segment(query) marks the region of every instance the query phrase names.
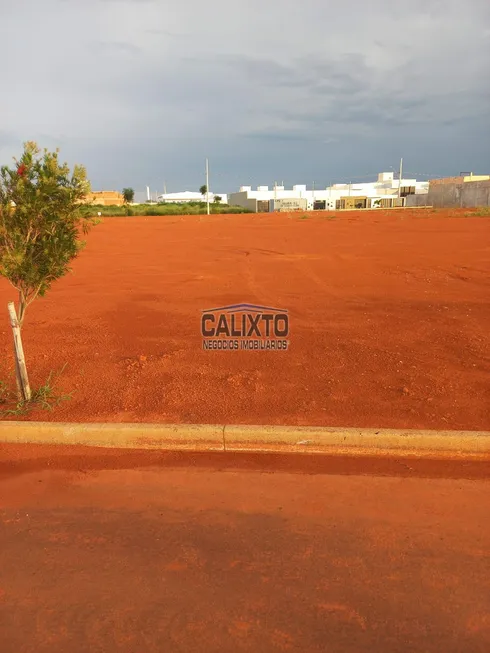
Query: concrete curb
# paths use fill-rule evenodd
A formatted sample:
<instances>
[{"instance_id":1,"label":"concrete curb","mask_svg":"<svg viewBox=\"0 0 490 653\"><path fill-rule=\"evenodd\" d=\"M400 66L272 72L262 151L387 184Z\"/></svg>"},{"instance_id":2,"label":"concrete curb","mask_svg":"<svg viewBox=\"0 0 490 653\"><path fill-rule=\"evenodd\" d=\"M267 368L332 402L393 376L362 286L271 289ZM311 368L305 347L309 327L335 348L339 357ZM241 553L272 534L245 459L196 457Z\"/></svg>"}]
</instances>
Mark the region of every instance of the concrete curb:
<instances>
[{"instance_id":1,"label":"concrete curb","mask_svg":"<svg viewBox=\"0 0 490 653\"><path fill-rule=\"evenodd\" d=\"M85 445L94 447L111 448L155 449L209 451L224 451L223 426L205 425L178 425L123 423L80 423L12 422L0 422L0 443L28 443Z\"/></svg>"},{"instance_id":2,"label":"concrete curb","mask_svg":"<svg viewBox=\"0 0 490 653\"><path fill-rule=\"evenodd\" d=\"M111 448L118 448L202 451L307 453L349 454L353 455L366 454L374 455L395 453L407 455L444 456L467 455L480 457L490 455L490 432L336 428L318 427L245 426L235 425L177 425L124 423L118 424L35 422L2 421L0 425L0 443L61 444Z\"/></svg>"},{"instance_id":3,"label":"concrete curb","mask_svg":"<svg viewBox=\"0 0 490 653\"><path fill-rule=\"evenodd\" d=\"M420 455L440 454L467 454L490 455L490 432L441 431L419 430L331 428L327 427L281 427L225 426L225 435L226 451L250 451L254 450L273 451L279 448L292 452L306 451L310 452L367 453L376 454L394 452Z\"/></svg>"}]
</instances>

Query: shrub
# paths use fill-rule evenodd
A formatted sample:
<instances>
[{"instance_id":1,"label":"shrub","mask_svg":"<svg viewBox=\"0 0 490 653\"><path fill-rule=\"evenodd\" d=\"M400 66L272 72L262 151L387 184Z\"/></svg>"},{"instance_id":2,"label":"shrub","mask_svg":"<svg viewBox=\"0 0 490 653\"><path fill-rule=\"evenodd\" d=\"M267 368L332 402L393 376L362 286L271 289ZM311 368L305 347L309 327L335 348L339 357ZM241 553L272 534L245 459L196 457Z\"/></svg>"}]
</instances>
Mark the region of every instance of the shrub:
<instances>
[{"instance_id":1,"label":"shrub","mask_svg":"<svg viewBox=\"0 0 490 653\"><path fill-rule=\"evenodd\" d=\"M190 202L188 203L176 203L146 204L134 205L130 207L126 206L108 206L90 205L86 207L87 215L96 216L100 213L103 217L136 216L140 215L147 216L193 215L206 214L207 208L205 202ZM232 213L230 214L251 213L251 211L242 207L219 204L210 204L211 213L215 214Z\"/></svg>"},{"instance_id":2,"label":"shrub","mask_svg":"<svg viewBox=\"0 0 490 653\"><path fill-rule=\"evenodd\" d=\"M28 305L38 297L46 293L53 282L67 273L71 262L85 245L80 238L80 231L86 232L94 222L87 214L86 208L81 202L90 188L83 166L76 166L71 174L67 164L59 164L57 152L51 153L44 149L43 155L34 142L25 143L23 154L13 170L3 166L0 173L0 274L8 279L19 293L19 307L18 318L21 325Z\"/></svg>"},{"instance_id":3,"label":"shrub","mask_svg":"<svg viewBox=\"0 0 490 653\"><path fill-rule=\"evenodd\" d=\"M90 189L85 170L82 166L75 166L72 173L66 163L60 164L57 152L41 151L34 142L28 142L14 168L3 166L0 171L0 275L5 277L18 292L18 312L13 305L9 305L11 324L18 336L16 340L16 371L19 393L22 399L30 402L31 394L23 358L20 333L28 306L38 297L44 296L54 282L69 272L71 262L79 253L85 244L80 238L96 221L89 217L87 207L83 201Z\"/></svg>"},{"instance_id":4,"label":"shrub","mask_svg":"<svg viewBox=\"0 0 490 653\"><path fill-rule=\"evenodd\" d=\"M490 217L490 207L486 206L488 207L480 207L472 214L478 217Z\"/></svg>"}]
</instances>

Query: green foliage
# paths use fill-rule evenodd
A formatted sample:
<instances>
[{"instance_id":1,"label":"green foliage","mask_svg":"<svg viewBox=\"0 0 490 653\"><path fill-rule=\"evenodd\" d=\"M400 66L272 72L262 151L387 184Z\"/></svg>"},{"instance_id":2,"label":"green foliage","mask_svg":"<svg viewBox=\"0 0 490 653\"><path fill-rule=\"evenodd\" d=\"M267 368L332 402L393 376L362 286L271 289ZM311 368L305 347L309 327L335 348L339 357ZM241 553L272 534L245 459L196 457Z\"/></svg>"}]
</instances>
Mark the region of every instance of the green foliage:
<instances>
[{"instance_id":1,"label":"green foliage","mask_svg":"<svg viewBox=\"0 0 490 653\"><path fill-rule=\"evenodd\" d=\"M199 191L203 197L204 196L207 194L207 187L206 185L202 185L199 190Z\"/></svg>"},{"instance_id":2,"label":"green foliage","mask_svg":"<svg viewBox=\"0 0 490 653\"><path fill-rule=\"evenodd\" d=\"M13 169L3 165L0 171L0 275L6 277L19 293L19 320L22 325L26 308L38 296L43 296L49 289L54 281L68 273L70 263L85 245L80 237L95 222L89 216L86 205L80 203L91 189L83 166L75 166L72 173L66 163L59 164L58 151L51 153L46 150L42 153L34 142L29 142L24 145L23 153Z\"/></svg>"},{"instance_id":3,"label":"green foliage","mask_svg":"<svg viewBox=\"0 0 490 653\"><path fill-rule=\"evenodd\" d=\"M90 215L97 216L99 212L105 217L130 216L145 216L198 215L206 214L206 202L190 202L188 203L164 203L155 205L143 204L132 206L102 206L90 205L87 209ZM251 213L252 211L243 207L212 203L210 209L212 214L230 214Z\"/></svg>"},{"instance_id":4,"label":"green foliage","mask_svg":"<svg viewBox=\"0 0 490 653\"><path fill-rule=\"evenodd\" d=\"M486 206L487 207L481 207L476 210L472 215L476 216L477 217L490 217L490 207Z\"/></svg>"},{"instance_id":5,"label":"green foliage","mask_svg":"<svg viewBox=\"0 0 490 653\"><path fill-rule=\"evenodd\" d=\"M131 188L123 188L122 193L125 203L132 203L134 199L134 190Z\"/></svg>"},{"instance_id":6,"label":"green foliage","mask_svg":"<svg viewBox=\"0 0 490 653\"><path fill-rule=\"evenodd\" d=\"M55 374L52 371L43 385L38 388L33 390L31 400L29 401L18 401L16 392L10 390L8 386L4 381L0 381L0 404L4 407L0 412L0 418L12 416L19 416L24 415L33 409L38 408L46 410L52 410L64 401L68 401L72 398L72 394L57 394L55 388L57 379L65 369L66 364L59 373Z\"/></svg>"},{"instance_id":7,"label":"green foliage","mask_svg":"<svg viewBox=\"0 0 490 653\"><path fill-rule=\"evenodd\" d=\"M72 393L59 395L55 393L55 380L53 372L51 372L48 377L45 383L34 391L30 404L33 403L39 407L46 410L51 410L64 401L69 401L72 397ZM59 374L63 372L64 368L63 368Z\"/></svg>"},{"instance_id":8,"label":"green foliage","mask_svg":"<svg viewBox=\"0 0 490 653\"><path fill-rule=\"evenodd\" d=\"M239 206L233 206L223 205L219 207L211 207L211 213L224 214L236 214L253 213L253 211L249 209Z\"/></svg>"},{"instance_id":9,"label":"green foliage","mask_svg":"<svg viewBox=\"0 0 490 653\"><path fill-rule=\"evenodd\" d=\"M215 196L214 197L214 203L219 204L221 203L222 199L222 197L217 195Z\"/></svg>"},{"instance_id":10,"label":"green foliage","mask_svg":"<svg viewBox=\"0 0 490 653\"><path fill-rule=\"evenodd\" d=\"M10 394L8 387L8 386L4 381L0 381L0 404L4 404L8 401Z\"/></svg>"}]
</instances>

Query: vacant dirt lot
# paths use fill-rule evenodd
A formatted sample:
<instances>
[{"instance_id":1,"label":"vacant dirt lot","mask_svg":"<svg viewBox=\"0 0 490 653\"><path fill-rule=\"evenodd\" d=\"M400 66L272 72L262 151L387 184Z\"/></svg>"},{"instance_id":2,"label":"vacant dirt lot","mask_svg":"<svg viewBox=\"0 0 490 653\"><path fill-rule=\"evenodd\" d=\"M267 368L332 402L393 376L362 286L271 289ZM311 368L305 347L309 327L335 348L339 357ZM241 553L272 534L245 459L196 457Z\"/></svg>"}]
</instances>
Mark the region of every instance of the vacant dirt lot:
<instances>
[{"instance_id":1,"label":"vacant dirt lot","mask_svg":"<svg viewBox=\"0 0 490 653\"><path fill-rule=\"evenodd\" d=\"M58 384L61 391L73 392L73 398L52 412L34 411L28 418L63 421L138 421L251 423L483 429L490 429L490 220L455 211L410 210L342 213L308 216L269 215L120 218L108 218L89 235L87 248L75 263L73 274L56 283L51 293L31 306L23 332L32 385L40 385L50 373L67 365ZM286 352L210 352L201 350L200 310L241 301L290 309L291 323L290 350ZM13 384L11 342L6 303L16 295L4 279L0 284L0 378Z\"/></svg>"}]
</instances>

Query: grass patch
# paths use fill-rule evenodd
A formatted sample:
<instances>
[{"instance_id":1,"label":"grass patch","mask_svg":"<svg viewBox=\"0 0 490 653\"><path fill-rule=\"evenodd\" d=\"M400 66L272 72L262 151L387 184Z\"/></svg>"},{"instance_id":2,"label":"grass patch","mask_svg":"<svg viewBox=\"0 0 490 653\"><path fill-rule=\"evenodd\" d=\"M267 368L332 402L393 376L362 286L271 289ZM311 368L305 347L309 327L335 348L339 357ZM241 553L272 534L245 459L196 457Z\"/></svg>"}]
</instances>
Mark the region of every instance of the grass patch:
<instances>
[{"instance_id":1,"label":"grass patch","mask_svg":"<svg viewBox=\"0 0 490 653\"><path fill-rule=\"evenodd\" d=\"M490 217L490 207L478 207L475 211L466 213L466 216L487 217Z\"/></svg>"},{"instance_id":2,"label":"grass patch","mask_svg":"<svg viewBox=\"0 0 490 653\"><path fill-rule=\"evenodd\" d=\"M8 402L10 391L9 393L9 388L6 382L2 381L0 381L0 407Z\"/></svg>"},{"instance_id":3,"label":"grass patch","mask_svg":"<svg viewBox=\"0 0 490 653\"><path fill-rule=\"evenodd\" d=\"M34 409L52 410L63 402L72 399L72 393L68 394L58 394L55 390L56 382L66 366L66 364L59 373L50 372L49 376L44 384L38 388L32 390L31 401L19 401L16 391L11 390L6 382L0 380L0 418L12 416L22 416Z\"/></svg>"},{"instance_id":4,"label":"grass patch","mask_svg":"<svg viewBox=\"0 0 490 653\"><path fill-rule=\"evenodd\" d=\"M203 215L207 213L207 206L205 202L190 202L185 204L180 203L144 204L129 206L106 206L90 205L87 209L89 216L96 217L100 212L102 217L158 216L177 215ZM210 214L232 214L251 213L252 211L243 207L210 203Z\"/></svg>"},{"instance_id":5,"label":"grass patch","mask_svg":"<svg viewBox=\"0 0 490 653\"><path fill-rule=\"evenodd\" d=\"M300 215L299 218L300 220L304 220L309 219L310 216L306 215L308 214L302 214L304 215Z\"/></svg>"}]
</instances>

